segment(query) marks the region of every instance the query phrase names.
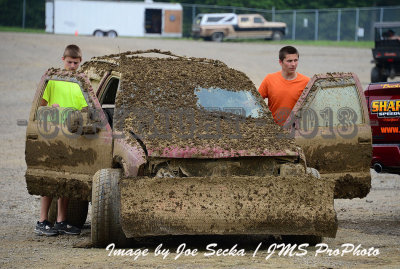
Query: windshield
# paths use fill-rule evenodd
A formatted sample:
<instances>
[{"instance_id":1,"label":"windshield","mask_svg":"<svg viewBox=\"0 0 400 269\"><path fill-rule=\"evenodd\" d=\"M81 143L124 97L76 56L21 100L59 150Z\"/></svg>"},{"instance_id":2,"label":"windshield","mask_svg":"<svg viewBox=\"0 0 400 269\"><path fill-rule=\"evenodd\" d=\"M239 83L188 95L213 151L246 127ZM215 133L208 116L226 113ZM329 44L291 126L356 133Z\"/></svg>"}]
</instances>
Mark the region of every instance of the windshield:
<instances>
[{"instance_id":1,"label":"windshield","mask_svg":"<svg viewBox=\"0 0 400 269\"><path fill-rule=\"evenodd\" d=\"M400 24L396 25L386 25L383 27L378 27L374 30L376 30L375 37L376 40L400 40Z\"/></svg>"},{"instance_id":2,"label":"windshield","mask_svg":"<svg viewBox=\"0 0 400 269\"><path fill-rule=\"evenodd\" d=\"M193 24L200 25L202 19L202 15L198 15L195 19L195 23Z\"/></svg>"},{"instance_id":3,"label":"windshield","mask_svg":"<svg viewBox=\"0 0 400 269\"><path fill-rule=\"evenodd\" d=\"M198 98L197 105L211 111L222 111L231 113L243 116L248 117L258 118L262 116L263 110L262 106L258 102L256 97L249 91L244 90L238 91L232 91L224 89L218 88L200 88L195 88L195 93Z\"/></svg>"}]
</instances>

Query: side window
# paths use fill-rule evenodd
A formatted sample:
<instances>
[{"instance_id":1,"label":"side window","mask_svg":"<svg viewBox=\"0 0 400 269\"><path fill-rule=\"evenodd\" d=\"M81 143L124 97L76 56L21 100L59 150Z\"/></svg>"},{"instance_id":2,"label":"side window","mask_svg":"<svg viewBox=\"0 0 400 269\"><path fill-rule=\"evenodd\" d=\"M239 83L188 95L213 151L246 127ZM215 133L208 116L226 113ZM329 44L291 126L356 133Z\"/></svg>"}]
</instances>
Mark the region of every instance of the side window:
<instances>
[{"instance_id":1,"label":"side window","mask_svg":"<svg viewBox=\"0 0 400 269\"><path fill-rule=\"evenodd\" d=\"M53 79L45 82L39 98L33 120L37 127L38 132L42 137L51 139L56 137L60 132L70 138L76 136L76 133L80 126L75 124L80 121L81 123L84 118L83 112L86 113L88 105L90 105L88 94L87 92L82 90L80 82L68 81Z\"/></svg>"},{"instance_id":2,"label":"side window","mask_svg":"<svg viewBox=\"0 0 400 269\"><path fill-rule=\"evenodd\" d=\"M249 20L249 18L247 17L242 17L240 21L243 22L248 22Z\"/></svg>"},{"instance_id":3,"label":"side window","mask_svg":"<svg viewBox=\"0 0 400 269\"><path fill-rule=\"evenodd\" d=\"M312 111L313 115L317 117L318 121L318 127L338 126L343 124L343 122L348 122L352 124L359 124L363 123L363 113L356 86L352 85L336 87L320 87L315 94L313 99L308 107Z\"/></svg>"},{"instance_id":4,"label":"side window","mask_svg":"<svg viewBox=\"0 0 400 269\"><path fill-rule=\"evenodd\" d=\"M262 19L259 17L255 17L254 19L254 23L263 23Z\"/></svg>"},{"instance_id":5,"label":"side window","mask_svg":"<svg viewBox=\"0 0 400 269\"><path fill-rule=\"evenodd\" d=\"M207 20L207 22L217 22L224 18L225 17L208 17Z\"/></svg>"},{"instance_id":6,"label":"side window","mask_svg":"<svg viewBox=\"0 0 400 269\"><path fill-rule=\"evenodd\" d=\"M103 110L112 129L113 125L113 118L115 105L115 101L116 95L119 85L119 78L115 77L111 77L107 83L105 88L99 100Z\"/></svg>"},{"instance_id":7,"label":"side window","mask_svg":"<svg viewBox=\"0 0 400 269\"><path fill-rule=\"evenodd\" d=\"M48 80L45 84L41 97L38 104L38 110L44 107L60 107L59 111L67 109L81 110L88 106L88 96L87 92L83 91L78 83L69 81L52 80Z\"/></svg>"},{"instance_id":8,"label":"side window","mask_svg":"<svg viewBox=\"0 0 400 269\"><path fill-rule=\"evenodd\" d=\"M105 89L100 99L100 103L103 105L104 104L111 105L115 104L115 100L116 94L119 84L119 79L115 77L112 77L108 82L106 85Z\"/></svg>"}]
</instances>

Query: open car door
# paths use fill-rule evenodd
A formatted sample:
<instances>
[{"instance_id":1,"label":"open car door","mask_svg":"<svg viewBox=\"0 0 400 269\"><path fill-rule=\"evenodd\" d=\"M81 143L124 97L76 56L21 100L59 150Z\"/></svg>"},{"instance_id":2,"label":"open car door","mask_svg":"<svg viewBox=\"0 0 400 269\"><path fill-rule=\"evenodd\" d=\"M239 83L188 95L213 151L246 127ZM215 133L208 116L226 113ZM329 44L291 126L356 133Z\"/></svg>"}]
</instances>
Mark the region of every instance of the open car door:
<instances>
[{"instance_id":1,"label":"open car door","mask_svg":"<svg viewBox=\"0 0 400 269\"><path fill-rule=\"evenodd\" d=\"M112 157L112 131L98 100L90 85L89 81L84 74L56 69L49 69L43 76L36 93L32 104L26 136L26 160L27 166L26 177L27 187L30 194L54 197L68 197L73 199L90 201L92 177L96 171L104 168L111 167ZM41 106L42 97L47 84L50 80L73 83L80 88L88 106L79 111L68 108Z\"/></svg>"},{"instance_id":2,"label":"open car door","mask_svg":"<svg viewBox=\"0 0 400 269\"><path fill-rule=\"evenodd\" d=\"M303 149L307 162L307 166L315 168L320 172L322 178L331 178L336 180L335 198L347 198L364 197L368 194L371 184L370 167L372 152L371 131L367 106L361 85L356 75L352 73L329 73L314 76L309 82L292 111L284 126L295 136L297 142Z\"/></svg>"}]
</instances>

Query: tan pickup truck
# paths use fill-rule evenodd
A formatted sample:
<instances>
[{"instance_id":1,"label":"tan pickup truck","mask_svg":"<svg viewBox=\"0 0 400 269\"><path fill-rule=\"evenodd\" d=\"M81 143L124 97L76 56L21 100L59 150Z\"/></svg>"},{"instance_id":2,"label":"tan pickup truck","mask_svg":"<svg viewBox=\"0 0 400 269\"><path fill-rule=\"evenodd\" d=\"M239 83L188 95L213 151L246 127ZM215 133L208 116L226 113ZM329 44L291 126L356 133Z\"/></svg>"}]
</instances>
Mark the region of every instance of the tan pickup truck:
<instances>
[{"instance_id":1,"label":"tan pickup truck","mask_svg":"<svg viewBox=\"0 0 400 269\"><path fill-rule=\"evenodd\" d=\"M206 40L210 40L220 42L225 38L227 39L244 38L262 38L276 40L281 40L285 34L286 28L287 27L286 23L280 22L272 22L266 21L262 15L258 14L245 14L223 13L214 13L212 14L198 14L195 19L192 28L192 35L195 37L200 37Z\"/></svg>"}]
</instances>

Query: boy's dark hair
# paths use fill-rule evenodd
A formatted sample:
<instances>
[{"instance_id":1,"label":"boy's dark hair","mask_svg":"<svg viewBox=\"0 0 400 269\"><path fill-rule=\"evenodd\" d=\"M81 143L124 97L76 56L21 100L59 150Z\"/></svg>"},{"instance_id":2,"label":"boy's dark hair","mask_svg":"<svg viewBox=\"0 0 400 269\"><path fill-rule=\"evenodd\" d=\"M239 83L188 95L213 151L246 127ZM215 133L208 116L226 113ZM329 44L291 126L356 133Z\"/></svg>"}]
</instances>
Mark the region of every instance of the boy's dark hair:
<instances>
[{"instance_id":1,"label":"boy's dark hair","mask_svg":"<svg viewBox=\"0 0 400 269\"><path fill-rule=\"evenodd\" d=\"M299 53L297 49L295 47L291 46L286 46L282 48L281 48L279 52L279 58L282 62L284 60L287 54L297 54L299 58Z\"/></svg>"},{"instance_id":2,"label":"boy's dark hair","mask_svg":"<svg viewBox=\"0 0 400 269\"><path fill-rule=\"evenodd\" d=\"M80 49L77 45L71 44L66 47L64 51L63 57L80 58L81 61L82 59L82 54Z\"/></svg>"}]
</instances>

